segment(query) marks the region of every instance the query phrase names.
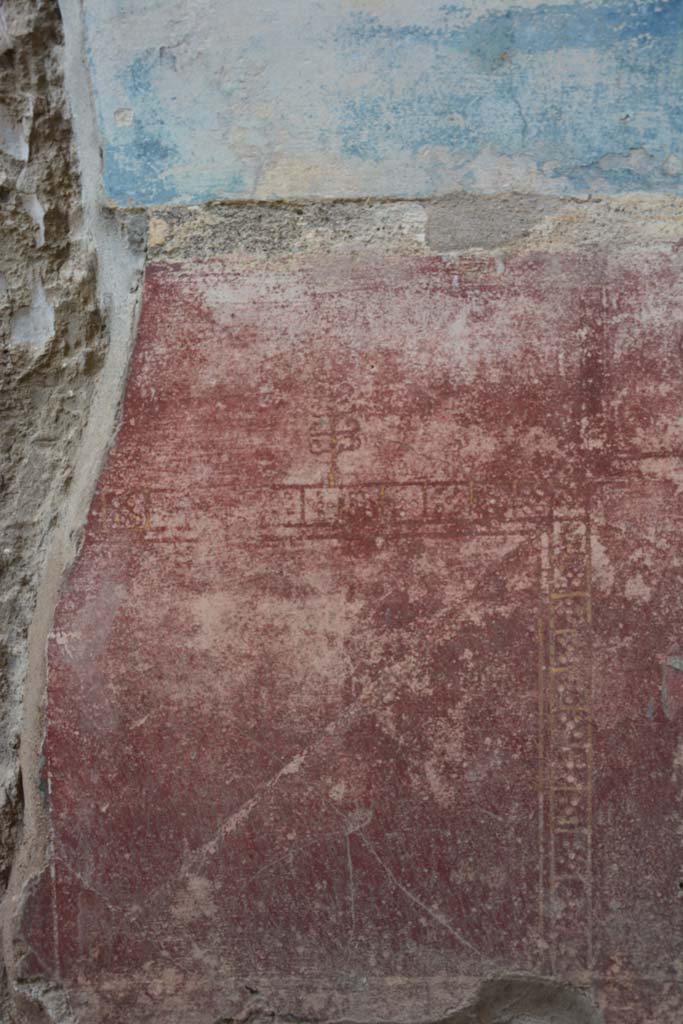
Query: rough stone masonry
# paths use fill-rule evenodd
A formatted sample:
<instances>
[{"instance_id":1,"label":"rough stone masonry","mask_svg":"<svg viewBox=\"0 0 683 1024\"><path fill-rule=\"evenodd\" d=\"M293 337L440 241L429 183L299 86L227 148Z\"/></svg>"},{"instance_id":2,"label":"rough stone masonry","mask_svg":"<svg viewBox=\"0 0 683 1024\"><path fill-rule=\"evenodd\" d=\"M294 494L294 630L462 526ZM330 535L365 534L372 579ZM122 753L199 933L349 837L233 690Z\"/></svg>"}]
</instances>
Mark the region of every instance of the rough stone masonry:
<instances>
[{"instance_id":1,"label":"rough stone masonry","mask_svg":"<svg viewBox=\"0 0 683 1024\"><path fill-rule=\"evenodd\" d=\"M214 0L7 0L0 13L0 117L2 338L0 868L4 965L0 1020L13 1024L225 1024L229 1021L496 1024L678 1024L683 1018L683 742L683 541L683 284L682 6L679 0L602 0L561 3L258 0L250 5Z\"/></svg>"}]
</instances>

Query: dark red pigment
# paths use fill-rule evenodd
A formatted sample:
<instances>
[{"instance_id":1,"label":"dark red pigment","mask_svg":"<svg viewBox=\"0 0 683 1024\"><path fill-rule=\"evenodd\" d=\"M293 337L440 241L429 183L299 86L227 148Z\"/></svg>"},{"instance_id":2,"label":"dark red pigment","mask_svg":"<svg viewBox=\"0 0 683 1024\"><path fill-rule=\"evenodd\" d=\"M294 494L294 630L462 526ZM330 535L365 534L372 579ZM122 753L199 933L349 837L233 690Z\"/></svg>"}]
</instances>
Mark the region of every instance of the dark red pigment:
<instances>
[{"instance_id":1,"label":"dark red pigment","mask_svg":"<svg viewBox=\"0 0 683 1024\"><path fill-rule=\"evenodd\" d=\"M609 1024L681 1020L681 813L683 449L680 256L606 258L595 253L525 257L501 261L341 255L257 265L238 260L151 266L122 423L98 486L80 556L62 595L50 646L47 754L55 871L37 882L23 928L33 950L25 970L62 981L80 1022L198 1024L238 1014L256 990L276 1011L309 1017L415 1019L445 1012L477 980L501 971L539 971L593 985Z\"/></svg>"}]
</instances>

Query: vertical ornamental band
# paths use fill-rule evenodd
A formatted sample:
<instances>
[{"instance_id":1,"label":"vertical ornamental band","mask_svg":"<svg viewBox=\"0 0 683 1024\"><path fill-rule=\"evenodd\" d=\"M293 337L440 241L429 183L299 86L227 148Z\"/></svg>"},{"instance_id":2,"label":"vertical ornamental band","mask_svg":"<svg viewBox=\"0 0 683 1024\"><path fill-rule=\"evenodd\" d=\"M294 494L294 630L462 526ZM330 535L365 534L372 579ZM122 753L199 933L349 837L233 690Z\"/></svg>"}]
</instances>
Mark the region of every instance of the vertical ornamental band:
<instances>
[{"instance_id":1,"label":"vertical ornamental band","mask_svg":"<svg viewBox=\"0 0 683 1024\"><path fill-rule=\"evenodd\" d=\"M548 715L545 807L547 814L547 879L549 899L547 917L550 964L553 972L575 974L591 971L592 961L592 737L591 729L592 673L590 533L589 514L584 510L563 510L554 514L550 528L547 609L547 649L546 704Z\"/></svg>"}]
</instances>

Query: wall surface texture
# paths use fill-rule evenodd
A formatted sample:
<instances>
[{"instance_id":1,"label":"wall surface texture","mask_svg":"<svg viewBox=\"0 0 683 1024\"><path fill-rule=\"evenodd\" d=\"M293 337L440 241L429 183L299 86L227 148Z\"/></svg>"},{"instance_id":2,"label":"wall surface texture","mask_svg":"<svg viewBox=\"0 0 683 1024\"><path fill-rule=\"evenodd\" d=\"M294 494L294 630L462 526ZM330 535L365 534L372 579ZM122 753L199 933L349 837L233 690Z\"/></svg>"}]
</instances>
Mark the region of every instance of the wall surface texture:
<instances>
[{"instance_id":1,"label":"wall surface texture","mask_svg":"<svg viewBox=\"0 0 683 1024\"><path fill-rule=\"evenodd\" d=\"M12 97L0 111L9 228L19 247L5 246L7 499L4 505L7 632L3 772L5 1018L13 1024L226 1024L230 1021L497 1024L679 1024L683 1017L683 327L683 4L678 0L475 2L132 0L13 1L0 23Z\"/></svg>"},{"instance_id":2,"label":"wall surface texture","mask_svg":"<svg viewBox=\"0 0 683 1024\"><path fill-rule=\"evenodd\" d=\"M91 66L104 151L104 177L107 193L119 203L194 202L218 198L426 196L462 188L492 193L513 189L560 194L656 189L680 194L683 188L681 97L683 93L679 0L614 0L555 2L488 0L451 4L435 0L264 0L248 5L235 0L85 0L86 47Z\"/></svg>"}]
</instances>

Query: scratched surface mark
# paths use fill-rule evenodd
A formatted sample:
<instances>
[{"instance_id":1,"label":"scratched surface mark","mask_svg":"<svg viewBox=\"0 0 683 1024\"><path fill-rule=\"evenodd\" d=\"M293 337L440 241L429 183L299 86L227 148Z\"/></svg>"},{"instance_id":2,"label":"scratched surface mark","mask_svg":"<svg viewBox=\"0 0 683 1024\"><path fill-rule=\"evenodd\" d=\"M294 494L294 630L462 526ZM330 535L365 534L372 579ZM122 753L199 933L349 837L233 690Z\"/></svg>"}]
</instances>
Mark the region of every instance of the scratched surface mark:
<instances>
[{"instance_id":1,"label":"scratched surface mark","mask_svg":"<svg viewBox=\"0 0 683 1024\"><path fill-rule=\"evenodd\" d=\"M199 201L224 197L425 196L461 189L488 192L515 190L563 194L638 191L683 192L683 0L617 0L554 2L489 0L450 4L437 0L321 0L313 5L296 0L262 0L252 5L223 0L85 0L86 36L103 144L105 185L110 198L123 205Z\"/></svg>"},{"instance_id":2,"label":"scratched surface mark","mask_svg":"<svg viewBox=\"0 0 683 1024\"><path fill-rule=\"evenodd\" d=\"M520 256L508 261L338 254L258 263L237 258L148 266L138 340L119 433L100 479L77 564L63 592L50 645L46 779L54 838L54 869L36 884L23 929L32 952L24 970L60 978L84 1024L200 1024L241 1012L253 989L281 1013L341 1019L421 1019L444 1012L473 981L501 970L536 970L589 983L607 1004L607 1024L680 1021L681 812L683 447L680 253L606 257L591 255Z\"/></svg>"}]
</instances>

